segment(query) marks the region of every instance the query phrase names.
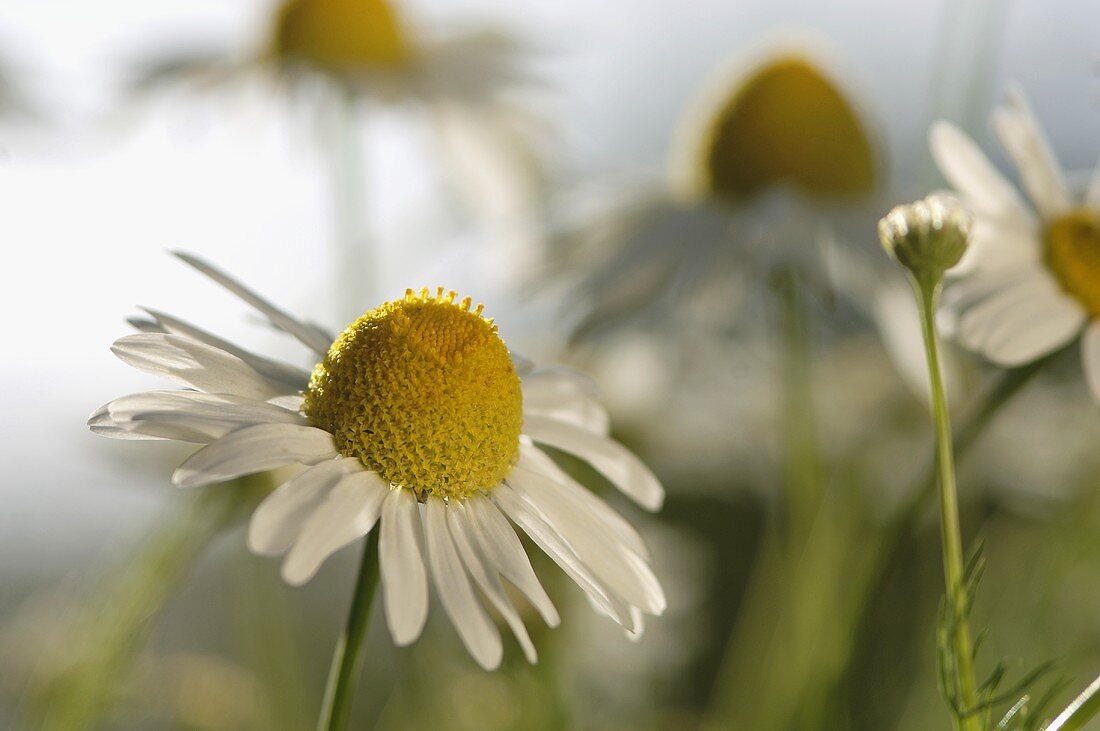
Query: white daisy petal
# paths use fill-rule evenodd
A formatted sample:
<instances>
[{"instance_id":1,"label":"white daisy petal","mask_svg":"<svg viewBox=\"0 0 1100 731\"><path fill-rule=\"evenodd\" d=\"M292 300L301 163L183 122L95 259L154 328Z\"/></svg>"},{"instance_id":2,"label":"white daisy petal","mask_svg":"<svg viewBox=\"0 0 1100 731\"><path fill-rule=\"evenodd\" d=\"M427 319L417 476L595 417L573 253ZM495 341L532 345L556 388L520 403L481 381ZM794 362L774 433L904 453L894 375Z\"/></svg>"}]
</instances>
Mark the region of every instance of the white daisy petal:
<instances>
[{"instance_id":1,"label":"white daisy petal","mask_svg":"<svg viewBox=\"0 0 1100 731\"><path fill-rule=\"evenodd\" d=\"M509 351L509 356L518 375L524 377L535 369L535 365L532 361L513 351Z\"/></svg>"},{"instance_id":2,"label":"white daisy petal","mask_svg":"<svg viewBox=\"0 0 1100 731\"><path fill-rule=\"evenodd\" d=\"M134 431L132 422L118 422L109 413L109 404L105 404L92 413L87 420L87 424L91 431L98 435L110 438L128 440L161 440L169 438Z\"/></svg>"},{"instance_id":3,"label":"white daisy petal","mask_svg":"<svg viewBox=\"0 0 1100 731\"><path fill-rule=\"evenodd\" d=\"M209 443L239 428L262 423L309 424L303 415L272 404L225 394L213 394L191 391L151 391L122 397L108 404L109 415L115 424L136 433L197 443Z\"/></svg>"},{"instance_id":4,"label":"white daisy petal","mask_svg":"<svg viewBox=\"0 0 1100 731\"><path fill-rule=\"evenodd\" d=\"M522 593L540 614L548 626L555 627L560 623L560 616L538 579L522 544L507 520L490 500L480 495L474 495L466 501L466 511L484 554L498 572Z\"/></svg>"},{"instance_id":5,"label":"white daisy petal","mask_svg":"<svg viewBox=\"0 0 1100 731\"><path fill-rule=\"evenodd\" d=\"M578 504L563 497L551 478L539 472L526 469L523 465L531 463L521 457L520 462L509 475L507 484L537 507L549 522L572 547L580 559L609 587L629 603L653 614L661 614L667 605L663 590L647 564L612 533L607 530Z\"/></svg>"},{"instance_id":6,"label":"white daisy petal","mask_svg":"<svg viewBox=\"0 0 1100 731\"><path fill-rule=\"evenodd\" d=\"M260 312L275 326L291 335L320 355L326 354L334 339L316 327L297 320L227 274L195 256L179 251L171 253L231 292Z\"/></svg>"},{"instance_id":7,"label":"white daisy petal","mask_svg":"<svg viewBox=\"0 0 1100 731\"><path fill-rule=\"evenodd\" d=\"M581 588L597 608L622 626L633 629L634 624L630 614L630 605L609 588L593 574L568 543L546 519L538 508L506 484L500 484L491 491L490 496L494 503L514 522Z\"/></svg>"},{"instance_id":8,"label":"white daisy petal","mask_svg":"<svg viewBox=\"0 0 1100 731\"><path fill-rule=\"evenodd\" d=\"M986 216L975 219L970 232L969 243L963 257L950 271L952 277L971 274L1013 270L1041 265L1041 235L1035 225L1014 223L1009 219L995 218Z\"/></svg>"},{"instance_id":9,"label":"white daisy petal","mask_svg":"<svg viewBox=\"0 0 1100 731\"><path fill-rule=\"evenodd\" d=\"M172 478L174 484L183 487L226 480L294 463L315 464L337 456L330 433L313 427L291 424L259 424L234 431L196 452L175 471Z\"/></svg>"},{"instance_id":10,"label":"white daisy petal","mask_svg":"<svg viewBox=\"0 0 1100 731\"><path fill-rule=\"evenodd\" d=\"M1095 398L1100 402L1100 321L1095 321L1089 324L1082 337L1081 345L1084 370L1087 382Z\"/></svg>"},{"instance_id":11,"label":"white daisy petal","mask_svg":"<svg viewBox=\"0 0 1100 731\"><path fill-rule=\"evenodd\" d=\"M1067 212L1072 206L1072 199L1062 171L1052 151L1049 143L1021 90L1017 87L1009 90L1008 105L995 110L993 117L993 126L1002 144L1017 166L1023 184L1040 216L1049 221Z\"/></svg>"},{"instance_id":12,"label":"white daisy petal","mask_svg":"<svg viewBox=\"0 0 1100 731\"><path fill-rule=\"evenodd\" d=\"M427 499L425 507L425 531L429 567L440 599L463 643L477 663L487 671L498 668L502 658L502 643L498 630L475 595L462 561L451 538L446 517L447 506L440 498L432 496Z\"/></svg>"},{"instance_id":13,"label":"white daisy petal","mask_svg":"<svg viewBox=\"0 0 1100 731\"><path fill-rule=\"evenodd\" d=\"M1095 209L1100 209L1100 162L1098 162L1090 181L1086 194L1085 201L1088 206Z\"/></svg>"},{"instance_id":14,"label":"white daisy petal","mask_svg":"<svg viewBox=\"0 0 1100 731\"><path fill-rule=\"evenodd\" d=\"M454 543L470 575L486 597L506 621L522 648L526 659L531 663L537 662L537 653L523 622L507 595L495 572L489 568L489 564L483 556L471 524L471 519L460 501L452 501L446 508L447 523Z\"/></svg>"},{"instance_id":15,"label":"white daisy petal","mask_svg":"<svg viewBox=\"0 0 1100 731\"><path fill-rule=\"evenodd\" d=\"M253 514L249 522L248 543L250 550L259 555L278 555L290 548L299 534L304 523L335 485L350 474L362 469L362 465L355 459L342 458L325 461L308 468L280 486L262 501Z\"/></svg>"},{"instance_id":16,"label":"white daisy petal","mask_svg":"<svg viewBox=\"0 0 1100 731\"><path fill-rule=\"evenodd\" d=\"M383 503L382 512L379 554L385 612L388 626L394 642L400 646L408 645L416 640L422 632L428 611L428 588L422 545L421 523L417 500L408 489L392 489Z\"/></svg>"},{"instance_id":17,"label":"white daisy petal","mask_svg":"<svg viewBox=\"0 0 1100 731\"><path fill-rule=\"evenodd\" d=\"M651 511L659 510L664 500L664 490L657 478L634 454L616 441L550 418L531 415L524 418L524 433L535 441L573 454L587 461L621 491L642 506Z\"/></svg>"},{"instance_id":18,"label":"white daisy petal","mask_svg":"<svg viewBox=\"0 0 1100 731\"><path fill-rule=\"evenodd\" d=\"M284 394L285 386L271 382L239 358L219 349L184 336L155 333L139 333L121 338L112 345L112 352L124 362L139 370L171 379L199 390L214 393L229 393L262 401Z\"/></svg>"},{"instance_id":19,"label":"white daisy petal","mask_svg":"<svg viewBox=\"0 0 1100 731\"><path fill-rule=\"evenodd\" d=\"M561 394L555 385L543 381L526 379L522 385L524 414L545 417L571 424L585 430L604 436L610 434L610 417L605 407L596 399L587 395L576 393Z\"/></svg>"},{"instance_id":20,"label":"white daisy petal","mask_svg":"<svg viewBox=\"0 0 1100 731\"><path fill-rule=\"evenodd\" d=\"M1001 289L990 295L978 304L962 312L958 324L958 338L965 346L1006 367L1019 366L1054 351L1071 340L1080 330L1086 319L1086 314L1078 303L1063 292L1050 274L1044 271L1035 271L1012 286Z\"/></svg>"},{"instance_id":21,"label":"white daisy petal","mask_svg":"<svg viewBox=\"0 0 1100 731\"><path fill-rule=\"evenodd\" d=\"M304 524L282 566L282 576L290 585L300 585L310 580L329 556L366 535L373 528L379 517L381 506L389 491L389 486L375 473L362 470L343 477Z\"/></svg>"},{"instance_id":22,"label":"white daisy petal","mask_svg":"<svg viewBox=\"0 0 1100 731\"><path fill-rule=\"evenodd\" d=\"M997 218L1016 218L1021 216L1025 219L1031 219L1016 189L996 168L976 144L963 132L949 122L939 121L932 126L929 137L931 152L940 171L952 186L962 195L975 214Z\"/></svg>"},{"instance_id":23,"label":"white daisy petal","mask_svg":"<svg viewBox=\"0 0 1100 731\"><path fill-rule=\"evenodd\" d=\"M572 501L580 508L590 513L592 517L600 521L605 528L613 533L629 548L644 559L649 560L649 552L641 537L631 524L605 502L574 479L554 462L550 457L533 445L521 444L521 453L524 459L529 461L531 468L551 478L563 497Z\"/></svg>"},{"instance_id":24,"label":"white daisy petal","mask_svg":"<svg viewBox=\"0 0 1100 731\"><path fill-rule=\"evenodd\" d=\"M156 324L166 333L186 336L236 356L242 360L263 376L274 382L285 385L288 393L296 393L306 389L311 373L297 367L261 356L231 343L203 329L174 317L150 308L141 308L154 318Z\"/></svg>"}]
</instances>

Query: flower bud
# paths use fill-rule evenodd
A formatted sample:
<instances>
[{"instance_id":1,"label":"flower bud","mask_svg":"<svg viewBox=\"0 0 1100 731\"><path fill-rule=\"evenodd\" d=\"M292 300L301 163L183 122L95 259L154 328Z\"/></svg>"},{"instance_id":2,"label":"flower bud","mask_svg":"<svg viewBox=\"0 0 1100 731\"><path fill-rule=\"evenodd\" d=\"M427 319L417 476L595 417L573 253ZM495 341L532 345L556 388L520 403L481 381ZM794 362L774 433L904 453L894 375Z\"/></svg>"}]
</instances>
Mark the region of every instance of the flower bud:
<instances>
[{"instance_id":1,"label":"flower bud","mask_svg":"<svg viewBox=\"0 0 1100 731\"><path fill-rule=\"evenodd\" d=\"M912 204L897 206L878 222L879 236L884 248L898 262L912 272L920 283L938 283L945 272L959 262L967 247L972 218L957 200L948 196L934 195Z\"/></svg>"}]
</instances>

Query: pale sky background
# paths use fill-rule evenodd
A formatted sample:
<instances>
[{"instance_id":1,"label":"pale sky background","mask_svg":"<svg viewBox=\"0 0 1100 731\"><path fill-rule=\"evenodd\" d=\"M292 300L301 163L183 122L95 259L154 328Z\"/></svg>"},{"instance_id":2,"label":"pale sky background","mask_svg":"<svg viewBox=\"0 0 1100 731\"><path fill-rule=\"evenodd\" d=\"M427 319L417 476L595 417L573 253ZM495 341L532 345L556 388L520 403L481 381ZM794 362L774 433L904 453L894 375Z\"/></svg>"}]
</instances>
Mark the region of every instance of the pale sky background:
<instances>
[{"instance_id":1,"label":"pale sky background","mask_svg":"<svg viewBox=\"0 0 1100 731\"><path fill-rule=\"evenodd\" d=\"M164 385L119 363L108 350L137 303L162 309L274 354L301 359L292 343L248 321L245 307L163 253L181 247L215 261L289 309L339 328L328 252L331 229L322 160L286 108L255 93L224 106L168 94L142 104L123 103L118 84L130 58L195 42L246 47L261 38L269 4L263 0L5 0L0 6L0 56L10 60L50 125L0 124L0 244L5 254L0 301L0 396L6 408L0 437L0 576L59 573L136 534L168 496L170 467L183 452L162 445L113 442L90 435L83 424L90 410L115 396ZM840 69L879 125L899 179L920 190L908 177L928 173L924 135L932 105L929 100L946 2L657 0L416 0L406 10L415 23L499 22L528 38L551 89L547 120L558 130L557 160L570 180L633 170L659 172L680 110L711 71L737 50L790 27L824 33L835 46ZM1100 152L1100 5L1082 0L1024 0L1009 4L992 63L994 73L979 84L988 99L1011 78L1024 85L1065 162L1078 170L1091 167ZM447 233L422 122L381 113L368 131L370 229L389 249L380 271L386 297L442 277L455 288L477 284L476 235ZM947 68L965 74L965 53ZM496 313L507 335L509 317ZM522 348L525 334L511 333Z\"/></svg>"}]
</instances>

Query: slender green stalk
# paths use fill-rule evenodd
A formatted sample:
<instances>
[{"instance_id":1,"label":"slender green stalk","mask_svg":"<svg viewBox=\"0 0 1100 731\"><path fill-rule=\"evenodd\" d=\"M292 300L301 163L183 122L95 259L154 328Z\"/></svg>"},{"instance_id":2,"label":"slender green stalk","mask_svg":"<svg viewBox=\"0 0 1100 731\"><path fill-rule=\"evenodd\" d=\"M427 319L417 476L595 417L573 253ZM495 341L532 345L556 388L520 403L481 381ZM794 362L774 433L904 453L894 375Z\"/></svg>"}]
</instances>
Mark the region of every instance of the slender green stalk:
<instances>
[{"instance_id":1,"label":"slender green stalk","mask_svg":"<svg viewBox=\"0 0 1100 731\"><path fill-rule=\"evenodd\" d=\"M371 609L379 578L378 547L378 529L369 534L365 544L345 631L336 645L317 728L321 731L340 731L348 727L354 694L361 666L360 657L369 623Z\"/></svg>"},{"instance_id":2,"label":"slender green stalk","mask_svg":"<svg viewBox=\"0 0 1100 731\"><path fill-rule=\"evenodd\" d=\"M956 675L955 681L964 709L974 709L978 704L977 686L973 670L972 645L968 618L969 600L965 582L965 573L949 412L942 375L935 323L935 313L940 288L938 284L923 282L916 285L919 298L922 328L930 378L934 425L936 436L936 459L939 488L942 546L947 599L952 617L950 625ZM965 716L957 720L959 731L980 731L980 720L975 716Z\"/></svg>"}]
</instances>

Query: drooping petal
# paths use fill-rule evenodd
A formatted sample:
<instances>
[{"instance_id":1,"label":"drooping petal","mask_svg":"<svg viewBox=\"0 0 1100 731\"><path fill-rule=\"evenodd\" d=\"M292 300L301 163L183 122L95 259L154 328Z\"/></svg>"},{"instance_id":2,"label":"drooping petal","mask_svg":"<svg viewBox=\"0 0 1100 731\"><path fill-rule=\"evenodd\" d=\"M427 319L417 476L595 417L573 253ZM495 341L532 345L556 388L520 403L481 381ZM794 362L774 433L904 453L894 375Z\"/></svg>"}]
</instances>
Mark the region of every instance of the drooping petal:
<instances>
[{"instance_id":1,"label":"drooping petal","mask_svg":"<svg viewBox=\"0 0 1100 731\"><path fill-rule=\"evenodd\" d=\"M199 258L186 253L176 251L174 255L234 294L264 315L273 325L291 335L318 354L324 356L334 339L315 326L297 320L227 274Z\"/></svg>"},{"instance_id":2,"label":"drooping petal","mask_svg":"<svg viewBox=\"0 0 1100 731\"><path fill-rule=\"evenodd\" d=\"M553 419L531 415L524 418L524 432L535 441L569 452L588 462L622 492L642 506L651 511L659 510L664 500L664 490L656 476L631 452L616 441Z\"/></svg>"},{"instance_id":3,"label":"drooping petal","mask_svg":"<svg viewBox=\"0 0 1100 731\"><path fill-rule=\"evenodd\" d=\"M154 319L155 324L165 333L182 335L207 344L236 356L242 360L263 376L274 382L284 384L288 393L296 393L306 388L311 374L300 368L261 356L231 343L199 327L162 312L149 308L141 308Z\"/></svg>"},{"instance_id":4,"label":"drooping petal","mask_svg":"<svg viewBox=\"0 0 1100 731\"><path fill-rule=\"evenodd\" d=\"M993 117L993 126L1002 144L1017 166L1023 184L1042 219L1049 221L1067 212L1072 206L1072 200L1064 175L1047 139L1021 89L1015 87L1009 90L1008 105L995 110Z\"/></svg>"},{"instance_id":5,"label":"drooping petal","mask_svg":"<svg viewBox=\"0 0 1100 731\"><path fill-rule=\"evenodd\" d=\"M1000 289L960 314L957 335L963 344L1002 366L1013 367L1030 362L1057 349L1071 340L1080 330L1086 320L1086 313L1076 301L1062 291L1051 275L1044 271L1035 271L1012 286Z\"/></svg>"},{"instance_id":6,"label":"drooping petal","mask_svg":"<svg viewBox=\"0 0 1100 731\"><path fill-rule=\"evenodd\" d=\"M410 491L403 488L392 489L383 503L380 531L379 555L386 620L395 644L402 646L415 642L422 631L428 614L428 587L422 545L421 523L417 501Z\"/></svg>"},{"instance_id":7,"label":"drooping petal","mask_svg":"<svg viewBox=\"0 0 1100 731\"><path fill-rule=\"evenodd\" d=\"M1100 403L1100 321L1093 321L1087 328L1083 334L1081 344L1083 364L1086 380L1095 399Z\"/></svg>"},{"instance_id":8,"label":"drooping petal","mask_svg":"<svg viewBox=\"0 0 1100 731\"><path fill-rule=\"evenodd\" d=\"M555 627L560 623L560 616L538 579L522 544L507 520L489 499L479 495L474 495L466 501L466 512L484 554L499 574L505 578L522 593L540 614L548 626Z\"/></svg>"},{"instance_id":9,"label":"drooping petal","mask_svg":"<svg viewBox=\"0 0 1100 731\"><path fill-rule=\"evenodd\" d=\"M666 607L666 600L661 586L646 563L613 534L605 528L580 506L562 497L551 478L538 472L525 469L522 457L518 466L514 468L508 478L508 485L538 508L548 521L569 544L580 558L601 581L629 603L653 614L661 614Z\"/></svg>"},{"instance_id":10,"label":"drooping petal","mask_svg":"<svg viewBox=\"0 0 1100 731\"><path fill-rule=\"evenodd\" d=\"M263 500L253 513L249 523L248 542L250 550L260 555L278 555L290 548L301 531L302 526L333 487L345 477L363 468L357 460L343 458L324 461L303 471L279 487Z\"/></svg>"},{"instance_id":11,"label":"drooping petal","mask_svg":"<svg viewBox=\"0 0 1100 731\"><path fill-rule=\"evenodd\" d=\"M429 567L441 601L464 645L478 664L487 671L498 667L502 658L502 642L496 627L476 597L449 531L446 515L447 506L440 498L432 496L427 499L425 509L425 531Z\"/></svg>"},{"instance_id":12,"label":"drooping petal","mask_svg":"<svg viewBox=\"0 0 1100 731\"><path fill-rule=\"evenodd\" d=\"M226 394L211 394L193 391L151 391L122 397L107 405L110 417L117 427L157 438L166 438L198 443L209 443L239 428L264 423L309 424L304 416L299 413L268 403Z\"/></svg>"},{"instance_id":13,"label":"drooping petal","mask_svg":"<svg viewBox=\"0 0 1100 731\"><path fill-rule=\"evenodd\" d=\"M283 578L291 585L299 585L311 580L327 557L368 534L378 520L382 503L389 493L389 485L375 473L364 470L350 474L342 478L304 524L282 567Z\"/></svg>"},{"instance_id":14,"label":"drooping petal","mask_svg":"<svg viewBox=\"0 0 1100 731\"><path fill-rule=\"evenodd\" d=\"M630 613L630 605L593 574L568 543L546 519L539 509L505 483L493 488L490 496L494 503L515 523L583 590L590 600L602 612L624 627L635 628Z\"/></svg>"},{"instance_id":15,"label":"drooping petal","mask_svg":"<svg viewBox=\"0 0 1100 731\"><path fill-rule=\"evenodd\" d=\"M454 543L469 574L480 588L482 592L506 621L522 648L527 661L534 664L537 660L537 653L523 622L504 589L490 563L484 558L471 523L471 519L460 501L452 501L446 508L447 523Z\"/></svg>"},{"instance_id":16,"label":"drooping petal","mask_svg":"<svg viewBox=\"0 0 1100 731\"><path fill-rule=\"evenodd\" d=\"M520 450L526 466L551 478L563 497L571 501L580 509L587 511L607 529L618 537L626 546L646 560L649 560L649 552L641 537L631 524L603 500L579 483L557 465L550 457L533 445L521 443Z\"/></svg>"},{"instance_id":17,"label":"drooping petal","mask_svg":"<svg viewBox=\"0 0 1100 731\"><path fill-rule=\"evenodd\" d=\"M184 336L155 333L139 333L121 338L112 345L112 352L124 362L139 370L171 379L196 389L212 393L227 393L262 401L285 394L285 386L271 382L239 358L219 349Z\"/></svg>"},{"instance_id":18,"label":"drooping petal","mask_svg":"<svg viewBox=\"0 0 1100 731\"><path fill-rule=\"evenodd\" d=\"M198 451L180 466L173 475L173 483L182 487L226 480L295 463L311 465L337 457L331 434L320 429L294 424L259 424L234 431Z\"/></svg>"}]
</instances>

